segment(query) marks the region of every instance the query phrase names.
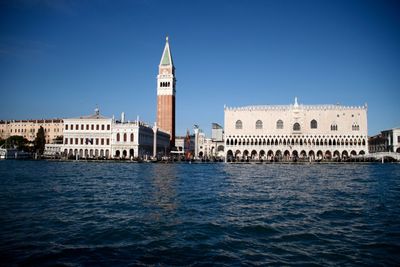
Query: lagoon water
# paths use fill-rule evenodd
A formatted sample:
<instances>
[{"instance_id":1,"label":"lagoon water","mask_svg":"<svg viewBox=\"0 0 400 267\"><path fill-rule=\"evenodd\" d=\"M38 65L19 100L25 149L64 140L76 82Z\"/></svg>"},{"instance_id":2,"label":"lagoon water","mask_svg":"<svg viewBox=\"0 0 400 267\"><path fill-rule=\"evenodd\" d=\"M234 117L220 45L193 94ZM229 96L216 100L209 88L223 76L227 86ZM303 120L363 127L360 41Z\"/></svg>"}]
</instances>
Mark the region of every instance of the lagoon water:
<instances>
[{"instance_id":1,"label":"lagoon water","mask_svg":"<svg viewBox=\"0 0 400 267\"><path fill-rule=\"evenodd\" d=\"M0 265L10 266L21 265L48 266L56 265L79 266L175 265L221 265L400 265L400 164L307 164L303 165L277 164L151 164L75 162L19 161L0 161Z\"/></svg>"}]
</instances>

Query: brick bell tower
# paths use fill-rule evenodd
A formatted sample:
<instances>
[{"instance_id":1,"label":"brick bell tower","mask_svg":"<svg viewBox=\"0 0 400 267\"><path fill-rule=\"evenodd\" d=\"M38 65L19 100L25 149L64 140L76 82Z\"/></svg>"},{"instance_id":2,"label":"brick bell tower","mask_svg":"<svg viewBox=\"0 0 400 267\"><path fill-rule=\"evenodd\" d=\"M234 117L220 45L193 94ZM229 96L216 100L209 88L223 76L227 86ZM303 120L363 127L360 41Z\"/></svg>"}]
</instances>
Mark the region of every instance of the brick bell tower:
<instances>
[{"instance_id":1,"label":"brick bell tower","mask_svg":"<svg viewBox=\"0 0 400 267\"><path fill-rule=\"evenodd\" d=\"M175 68L173 63L167 35L166 42L159 66L159 72L157 76L157 126L162 129L170 133L170 149L172 150L175 145L175 99L176 89Z\"/></svg>"}]
</instances>

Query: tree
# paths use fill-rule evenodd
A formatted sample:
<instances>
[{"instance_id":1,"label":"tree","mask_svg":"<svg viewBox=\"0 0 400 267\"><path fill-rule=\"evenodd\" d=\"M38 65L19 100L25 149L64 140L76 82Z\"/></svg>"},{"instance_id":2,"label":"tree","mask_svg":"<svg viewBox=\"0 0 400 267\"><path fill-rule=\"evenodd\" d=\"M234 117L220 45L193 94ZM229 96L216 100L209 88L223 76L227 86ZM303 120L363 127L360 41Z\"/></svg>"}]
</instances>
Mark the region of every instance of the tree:
<instances>
[{"instance_id":1,"label":"tree","mask_svg":"<svg viewBox=\"0 0 400 267\"><path fill-rule=\"evenodd\" d=\"M5 140L5 148L15 148L19 150L22 150L27 151L29 142L27 139L21 136L11 136Z\"/></svg>"},{"instance_id":2,"label":"tree","mask_svg":"<svg viewBox=\"0 0 400 267\"><path fill-rule=\"evenodd\" d=\"M44 130L42 126L41 126L38 131L34 142L35 148L36 151L41 155L43 154L45 147L45 143L46 143Z\"/></svg>"}]
</instances>

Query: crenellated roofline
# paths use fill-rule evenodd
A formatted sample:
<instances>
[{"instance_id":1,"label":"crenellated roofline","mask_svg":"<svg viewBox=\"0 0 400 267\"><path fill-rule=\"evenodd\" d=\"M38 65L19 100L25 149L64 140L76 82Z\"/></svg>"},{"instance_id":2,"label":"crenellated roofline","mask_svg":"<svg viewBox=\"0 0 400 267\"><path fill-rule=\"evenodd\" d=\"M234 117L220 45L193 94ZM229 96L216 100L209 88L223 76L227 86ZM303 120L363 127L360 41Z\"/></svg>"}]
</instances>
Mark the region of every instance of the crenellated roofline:
<instances>
[{"instance_id":1,"label":"crenellated roofline","mask_svg":"<svg viewBox=\"0 0 400 267\"><path fill-rule=\"evenodd\" d=\"M295 102L294 104L284 105L256 105L237 107L232 107L224 106L224 110L241 111L265 110L367 110L368 107L366 102L364 105L360 106L347 106L336 104L326 104L308 105L298 104L297 99L297 97L295 97Z\"/></svg>"},{"instance_id":2,"label":"crenellated roofline","mask_svg":"<svg viewBox=\"0 0 400 267\"><path fill-rule=\"evenodd\" d=\"M242 111L263 110L318 110L346 110L351 109L353 110L358 109L367 110L367 106L366 105L360 106L354 106L332 105L303 105L301 104L296 107L295 105L254 105L250 106L234 107L230 107L226 106L225 105L224 110L232 110L236 111L238 110Z\"/></svg>"}]
</instances>

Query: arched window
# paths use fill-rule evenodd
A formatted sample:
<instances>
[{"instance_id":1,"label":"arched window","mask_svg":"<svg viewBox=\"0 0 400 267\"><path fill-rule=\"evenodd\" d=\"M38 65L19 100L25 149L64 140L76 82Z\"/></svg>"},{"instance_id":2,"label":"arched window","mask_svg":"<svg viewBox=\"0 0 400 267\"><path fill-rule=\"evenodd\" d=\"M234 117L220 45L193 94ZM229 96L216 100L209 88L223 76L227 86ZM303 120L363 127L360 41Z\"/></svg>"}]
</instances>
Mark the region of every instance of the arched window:
<instances>
[{"instance_id":1,"label":"arched window","mask_svg":"<svg viewBox=\"0 0 400 267\"><path fill-rule=\"evenodd\" d=\"M134 140L134 135L135 134L131 133L130 138L130 142L133 142Z\"/></svg>"},{"instance_id":2,"label":"arched window","mask_svg":"<svg viewBox=\"0 0 400 267\"><path fill-rule=\"evenodd\" d=\"M263 124L261 120L257 120L256 123L256 129L262 129L263 128Z\"/></svg>"},{"instance_id":3,"label":"arched window","mask_svg":"<svg viewBox=\"0 0 400 267\"><path fill-rule=\"evenodd\" d=\"M120 140L120 134L118 132L116 138L117 138L117 142L121 141Z\"/></svg>"},{"instance_id":4,"label":"arched window","mask_svg":"<svg viewBox=\"0 0 400 267\"><path fill-rule=\"evenodd\" d=\"M338 128L336 124L332 124L331 127L331 131L337 131L337 127Z\"/></svg>"},{"instance_id":5,"label":"arched window","mask_svg":"<svg viewBox=\"0 0 400 267\"><path fill-rule=\"evenodd\" d=\"M311 129L317 129L317 121L314 119L313 119L310 124Z\"/></svg>"},{"instance_id":6,"label":"arched window","mask_svg":"<svg viewBox=\"0 0 400 267\"><path fill-rule=\"evenodd\" d=\"M241 120L237 120L235 126L236 129L242 129L243 125L242 126L242 121Z\"/></svg>"},{"instance_id":7,"label":"arched window","mask_svg":"<svg viewBox=\"0 0 400 267\"><path fill-rule=\"evenodd\" d=\"M127 140L127 134L125 132L123 136L123 141L126 142Z\"/></svg>"},{"instance_id":8,"label":"arched window","mask_svg":"<svg viewBox=\"0 0 400 267\"><path fill-rule=\"evenodd\" d=\"M299 123L295 123L293 126L293 130L296 131L300 131L300 124Z\"/></svg>"},{"instance_id":9,"label":"arched window","mask_svg":"<svg viewBox=\"0 0 400 267\"><path fill-rule=\"evenodd\" d=\"M282 120L278 120L276 124L276 128L279 129L283 129L283 125L284 127L283 122Z\"/></svg>"}]
</instances>

